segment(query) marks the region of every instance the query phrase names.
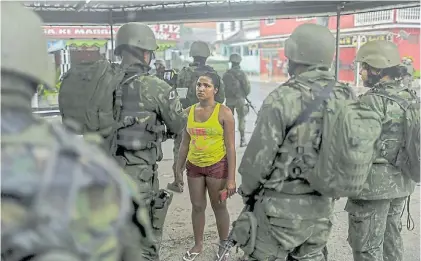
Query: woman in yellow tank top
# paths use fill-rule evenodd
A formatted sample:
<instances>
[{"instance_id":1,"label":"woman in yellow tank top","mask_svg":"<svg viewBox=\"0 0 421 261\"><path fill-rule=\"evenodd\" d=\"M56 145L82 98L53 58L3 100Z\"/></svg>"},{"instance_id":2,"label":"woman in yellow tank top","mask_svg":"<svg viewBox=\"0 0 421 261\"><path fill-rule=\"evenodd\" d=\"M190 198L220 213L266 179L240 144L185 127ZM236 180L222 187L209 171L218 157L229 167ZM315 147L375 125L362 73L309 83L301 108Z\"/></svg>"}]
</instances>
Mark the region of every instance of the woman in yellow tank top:
<instances>
[{"instance_id":1,"label":"woman in yellow tank top","mask_svg":"<svg viewBox=\"0 0 421 261\"><path fill-rule=\"evenodd\" d=\"M186 164L188 185L192 207L192 221L195 241L195 245L183 256L183 260L192 261L203 251L203 238L205 222L205 211L207 203L206 192L207 189L215 218L222 246L228 238L230 223L229 216L225 200L220 201L220 192L225 191L229 197L235 193L236 189L235 177L236 163L235 138L235 124L232 112L227 106L217 103L214 99L220 85L220 79L218 75L213 73L206 73L197 80L196 93L199 103L187 108L188 117L187 126L184 132L177 163L177 182L182 183L182 170L185 162ZM222 249L220 248L217 254L217 258Z\"/></svg>"}]
</instances>

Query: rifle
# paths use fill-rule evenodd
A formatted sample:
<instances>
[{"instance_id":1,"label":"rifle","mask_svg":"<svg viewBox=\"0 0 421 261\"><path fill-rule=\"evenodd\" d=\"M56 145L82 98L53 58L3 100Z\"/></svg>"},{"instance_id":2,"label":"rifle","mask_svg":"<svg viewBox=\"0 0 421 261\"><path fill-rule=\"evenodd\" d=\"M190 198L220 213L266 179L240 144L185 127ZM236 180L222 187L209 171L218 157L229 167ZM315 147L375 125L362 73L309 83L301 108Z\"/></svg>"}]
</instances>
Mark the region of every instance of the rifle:
<instances>
[{"instance_id":1,"label":"rifle","mask_svg":"<svg viewBox=\"0 0 421 261\"><path fill-rule=\"evenodd\" d=\"M247 96L245 99L247 103L247 104L251 109L252 107L252 109L256 115L258 114L254 106L253 106L251 102L248 98Z\"/></svg>"},{"instance_id":2,"label":"rifle","mask_svg":"<svg viewBox=\"0 0 421 261\"><path fill-rule=\"evenodd\" d=\"M215 261L221 261L225 258L224 257L230 250L232 248L236 245L237 242L233 239L233 233L236 221L234 221L232 225L233 226L224 245L222 245L218 244L218 246L223 248L223 250L221 254L217 260ZM261 184L258 189L255 190L249 198L249 200L245 205L241 211L239 216L243 213L249 211L253 211L254 205L256 201L256 197L260 192L263 188L263 184Z\"/></svg>"}]
</instances>

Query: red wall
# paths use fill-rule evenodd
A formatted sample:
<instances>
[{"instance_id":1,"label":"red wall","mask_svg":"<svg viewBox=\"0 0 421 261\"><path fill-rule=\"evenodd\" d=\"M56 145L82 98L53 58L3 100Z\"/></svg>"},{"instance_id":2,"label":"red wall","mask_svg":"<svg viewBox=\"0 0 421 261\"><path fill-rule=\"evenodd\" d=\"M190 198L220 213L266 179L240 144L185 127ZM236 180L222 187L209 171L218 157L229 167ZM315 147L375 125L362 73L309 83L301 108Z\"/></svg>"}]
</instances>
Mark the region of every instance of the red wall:
<instances>
[{"instance_id":1,"label":"red wall","mask_svg":"<svg viewBox=\"0 0 421 261\"><path fill-rule=\"evenodd\" d=\"M412 56L414 68L417 70L420 70L420 29L418 28L403 28L406 32L410 33L410 37L408 40L404 40L397 38L394 39L395 45L396 43L398 47L400 52L401 57L408 56ZM394 33L398 33L398 32L403 29L394 29L393 31Z\"/></svg>"}]
</instances>

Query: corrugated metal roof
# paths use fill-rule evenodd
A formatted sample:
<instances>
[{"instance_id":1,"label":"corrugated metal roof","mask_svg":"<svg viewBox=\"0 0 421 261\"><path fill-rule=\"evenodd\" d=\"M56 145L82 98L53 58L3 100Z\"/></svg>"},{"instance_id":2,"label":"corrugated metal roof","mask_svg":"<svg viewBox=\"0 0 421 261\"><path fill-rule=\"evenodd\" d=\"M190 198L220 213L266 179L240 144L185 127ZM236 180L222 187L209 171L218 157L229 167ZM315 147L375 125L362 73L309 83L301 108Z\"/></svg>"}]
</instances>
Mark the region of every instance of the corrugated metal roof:
<instances>
[{"instance_id":1,"label":"corrugated metal roof","mask_svg":"<svg viewBox=\"0 0 421 261\"><path fill-rule=\"evenodd\" d=\"M169 22L214 21L245 19L253 19L273 17L298 17L335 15L339 6L343 4L342 13L366 12L370 10L382 10L386 9L419 6L420 1L348 1L344 2L336 1L312 1L270 0L225 0L213 1L193 0L187 1L176 0L170 1L166 0L162 1L154 1L27 1L23 3L38 13L46 24L107 24L111 23L118 24L132 21L149 22Z\"/></svg>"}]
</instances>

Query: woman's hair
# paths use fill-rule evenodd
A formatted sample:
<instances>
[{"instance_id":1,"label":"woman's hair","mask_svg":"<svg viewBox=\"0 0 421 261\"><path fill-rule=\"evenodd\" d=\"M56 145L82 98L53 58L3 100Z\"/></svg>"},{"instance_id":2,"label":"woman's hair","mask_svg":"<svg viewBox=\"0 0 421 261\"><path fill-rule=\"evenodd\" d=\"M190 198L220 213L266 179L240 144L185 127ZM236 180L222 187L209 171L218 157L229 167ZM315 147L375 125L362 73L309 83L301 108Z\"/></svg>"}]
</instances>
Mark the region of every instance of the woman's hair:
<instances>
[{"instance_id":1,"label":"woman's hair","mask_svg":"<svg viewBox=\"0 0 421 261\"><path fill-rule=\"evenodd\" d=\"M212 84L215 86L213 87L219 90L221 84L219 75L213 72L206 72L200 76L205 76L211 79L212 80Z\"/></svg>"}]
</instances>

